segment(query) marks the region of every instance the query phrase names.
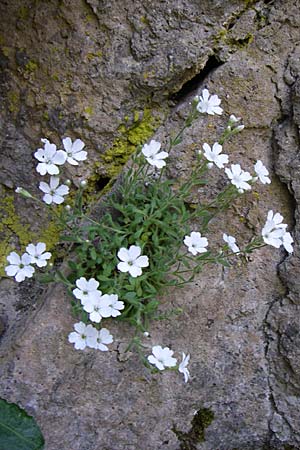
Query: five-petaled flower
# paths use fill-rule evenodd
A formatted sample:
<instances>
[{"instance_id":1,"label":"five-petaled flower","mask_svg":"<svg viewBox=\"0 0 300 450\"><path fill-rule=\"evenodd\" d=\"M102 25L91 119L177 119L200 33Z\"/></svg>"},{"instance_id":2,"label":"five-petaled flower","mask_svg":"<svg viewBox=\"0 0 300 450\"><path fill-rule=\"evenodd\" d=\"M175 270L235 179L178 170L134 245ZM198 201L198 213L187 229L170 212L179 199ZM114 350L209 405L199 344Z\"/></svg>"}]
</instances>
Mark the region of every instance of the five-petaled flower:
<instances>
[{"instance_id":1,"label":"five-petaled flower","mask_svg":"<svg viewBox=\"0 0 300 450\"><path fill-rule=\"evenodd\" d=\"M66 154L64 151L60 150L57 151L56 145L51 143L46 139L42 139L42 142L44 142L44 148L39 148L34 154L35 158L40 162L36 168L37 172L41 175L46 175L47 172L51 175L59 175L59 170L57 166L65 163L66 159Z\"/></svg>"},{"instance_id":2,"label":"five-petaled flower","mask_svg":"<svg viewBox=\"0 0 300 450\"><path fill-rule=\"evenodd\" d=\"M199 99L198 103L196 107L199 112L202 113L206 113L210 115L216 115L214 114L221 115L223 111L223 109L219 106L221 102L221 101L217 95L210 95L209 91L205 88L202 92L202 94L199 98Z\"/></svg>"},{"instance_id":3,"label":"five-petaled flower","mask_svg":"<svg viewBox=\"0 0 300 450\"><path fill-rule=\"evenodd\" d=\"M147 256L141 256L141 249L139 246L131 245L129 249L123 247L119 250L117 255L121 262L117 266L118 270L122 272L128 272L133 278L140 276L142 273L142 268L149 266L149 260Z\"/></svg>"},{"instance_id":4,"label":"five-petaled flower","mask_svg":"<svg viewBox=\"0 0 300 450\"><path fill-rule=\"evenodd\" d=\"M240 193L243 193L245 189L246 190L251 190L251 185L246 182L252 180L252 177L249 172L244 171L242 170L240 165L238 164L232 164L230 169L225 167L225 171L232 184L237 188Z\"/></svg>"},{"instance_id":5,"label":"five-petaled flower","mask_svg":"<svg viewBox=\"0 0 300 450\"><path fill-rule=\"evenodd\" d=\"M267 220L262 230L262 236L265 243L274 247L279 248L282 244L288 253L292 253L293 249L292 245L293 241L292 237L290 233L286 231L287 224L282 223L284 217L279 213L274 214L272 210L270 210L267 216Z\"/></svg>"},{"instance_id":6,"label":"five-petaled flower","mask_svg":"<svg viewBox=\"0 0 300 450\"><path fill-rule=\"evenodd\" d=\"M207 252L207 248L204 248L208 246L208 241L206 237L201 237L201 233L192 231L190 236L185 236L184 240L184 244L188 247L188 251L194 255L198 253L203 253Z\"/></svg>"},{"instance_id":7,"label":"five-petaled flower","mask_svg":"<svg viewBox=\"0 0 300 450\"><path fill-rule=\"evenodd\" d=\"M74 324L75 332L71 332L68 337L69 342L74 344L75 349L80 350L84 350L86 347L95 348L98 335L98 330L91 325L87 325L82 322Z\"/></svg>"},{"instance_id":8,"label":"five-petaled flower","mask_svg":"<svg viewBox=\"0 0 300 450\"><path fill-rule=\"evenodd\" d=\"M184 351L182 354L182 360L178 368L179 372L183 374L185 383L189 380L190 376L190 373L187 367L188 364L190 359L190 355L185 355Z\"/></svg>"},{"instance_id":9,"label":"five-petaled flower","mask_svg":"<svg viewBox=\"0 0 300 450\"><path fill-rule=\"evenodd\" d=\"M60 204L64 202L64 196L68 194L69 192L69 187L65 185L60 185L59 187L59 178L51 175L50 180L50 184L48 184L44 182L40 182L39 187L40 190L46 194L43 197L43 201L49 205L53 203L56 204Z\"/></svg>"},{"instance_id":10,"label":"five-petaled flower","mask_svg":"<svg viewBox=\"0 0 300 450\"><path fill-rule=\"evenodd\" d=\"M116 317L120 315L121 315L120 310L124 309L124 302L118 300L118 295L114 294L104 294L101 298L101 313L102 317L106 318L111 317Z\"/></svg>"},{"instance_id":11,"label":"five-petaled flower","mask_svg":"<svg viewBox=\"0 0 300 450\"><path fill-rule=\"evenodd\" d=\"M29 255L30 255L31 259L31 264L35 264L39 267L45 267L47 264L47 260L51 258L51 254L50 252L46 252L46 244L39 241L36 245L32 244L27 245L26 250Z\"/></svg>"},{"instance_id":12,"label":"five-petaled flower","mask_svg":"<svg viewBox=\"0 0 300 450\"><path fill-rule=\"evenodd\" d=\"M82 305L93 304L93 302L97 300L101 297L102 293L98 288L99 287L99 283L96 279L92 278L88 280L84 277L80 277L80 278L76 280L76 285L77 287L72 291L75 297L81 301Z\"/></svg>"},{"instance_id":13,"label":"five-petaled flower","mask_svg":"<svg viewBox=\"0 0 300 450\"><path fill-rule=\"evenodd\" d=\"M166 162L163 160L168 157L168 153L164 151L160 152L161 144L160 142L153 140L151 140L149 144L144 144L142 151L143 155L145 156L148 163L160 169L166 165Z\"/></svg>"},{"instance_id":14,"label":"five-petaled flower","mask_svg":"<svg viewBox=\"0 0 300 450\"><path fill-rule=\"evenodd\" d=\"M79 139L76 139L72 144L72 142L71 138L67 137L62 140L66 155L66 160L69 164L74 165L78 165L78 161L83 161L87 159L87 152L83 150L83 149L85 145L83 141Z\"/></svg>"},{"instance_id":15,"label":"five-petaled flower","mask_svg":"<svg viewBox=\"0 0 300 450\"><path fill-rule=\"evenodd\" d=\"M257 176L261 182L261 183L266 184L270 184L271 182L270 178L268 177L269 173L269 172L265 166L263 164L261 160L258 160L254 166L254 169Z\"/></svg>"},{"instance_id":16,"label":"five-petaled flower","mask_svg":"<svg viewBox=\"0 0 300 450\"><path fill-rule=\"evenodd\" d=\"M13 251L7 257L7 261L11 264L5 267L5 271L8 276L14 276L17 282L22 282L26 278L31 278L36 270L31 265L31 256L25 253L20 257L17 253Z\"/></svg>"},{"instance_id":17,"label":"five-petaled flower","mask_svg":"<svg viewBox=\"0 0 300 450\"><path fill-rule=\"evenodd\" d=\"M101 295L101 291L96 291L99 295L93 299L91 300L81 300L82 305L84 310L89 313L89 317L90 321L97 323L101 323L99 322L101 321L103 316L102 315L101 307L102 307L101 301L102 299Z\"/></svg>"},{"instance_id":18,"label":"five-petaled flower","mask_svg":"<svg viewBox=\"0 0 300 450\"><path fill-rule=\"evenodd\" d=\"M228 235L224 233L223 234L223 240L227 243L228 247L232 250L233 253L239 253L240 251L239 247L236 244L236 239L232 236Z\"/></svg>"},{"instance_id":19,"label":"five-petaled flower","mask_svg":"<svg viewBox=\"0 0 300 450\"><path fill-rule=\"evenodd\" d=\"M155 365L159 370L163 370L167 367L175 367L177 363L177 359L172 357L174 353L174 352L167 347L163 348L162 347L158 345L159 346L153 346L152 351L152 355L149 355L147 359L148 359L149 363Z\"/></svg>"},{"instance_id":20,"label":"five-petaled flower","mask_svg":"<svg viewBox=\"0 0 300 450\"><path fill-rule=\"evenodd\" d=\"M221 154L222 150L222 144L221 146L218 142L214 143L212 148L206 143L203 144L204 155L207 160L212 162L213 163L219 168L224 168L224 164L228 164L228 155L224 154Z\"/></svg>"},{"instance_id":21,"label":"five-petaled flower","mask_svg":"<svg viewBox=\"0 0 300 450\"><path fill-rule=\"evenodd\" d=\"M109 350L107 346L104 344L109 344L113 342L113 337L110 333L108 329L104 328L101 328L96 337L95 341L93 341L92 346L92 347L101 351L107 351Z\"/></svg>"}]
</instances>

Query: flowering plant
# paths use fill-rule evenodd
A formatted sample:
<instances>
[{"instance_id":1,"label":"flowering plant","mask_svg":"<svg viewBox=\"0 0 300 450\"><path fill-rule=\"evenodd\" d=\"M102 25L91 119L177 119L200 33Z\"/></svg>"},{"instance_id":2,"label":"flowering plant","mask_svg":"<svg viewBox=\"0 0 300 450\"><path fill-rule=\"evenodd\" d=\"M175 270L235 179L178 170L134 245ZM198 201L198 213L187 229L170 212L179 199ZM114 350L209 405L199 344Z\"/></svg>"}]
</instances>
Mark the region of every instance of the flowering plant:
<instances>
[{"instance_id":1,"label":"flowering plant","mask_svg":"<svg viewBox=\"0 0 300 450\"><path fill-rule=\"evenodd\" d=\"M212 248L208 238L210 222L216 215L230 206L232 202L259 181L264 184L270 183L269 172L260 159L254 166L254 174L243 170L239 164L231 164L229 169L229 156L223 153L223 144L245 128L233 114L219 140L211 145L203 142L203 150L198 150L195 156L195 164L188 179L175 189L175 183L166 177L167 159L175 146L181 142L183 133L201 114L222 115L221 100L204 88L200 97L195 98L182 128L161 150L162 144L154 140L137 149L118 189L103 200L103 213L100 219L87 214L82 202L82 194L87 182L81 182L73 207L69 206L57 213L55 204L62 204L69 192L70 181L60 185L60 169L66 163L77 165L88 157L80 138L73 143L69 137L63 139L64 150L60 150L46 139L42 139L45 149L38 149L34 155L38 161L37 170L41 175L50 175L50 183L40 182L39 188L44 193L43 202L51 209L64 228L60 243L72 243L72 260L68 261L69 271L64 273L58 268L50 268L45 279L49 281L60 281L65 285L72 299L73 313L80 321L74 325L75 331L69 333L69 341L79 350L90 348L107 351L114 338L103 325L107 318L128 322L136 329L128 349L136 348L144 363L153 371L176 369L184 375L184 382L188 381L190 373L187 367L191 355L182 354L182 361L178 364L170 348L153 345L152 355L144 356L143 336L149 336L150 320L158 317L159 297L168 286L180 287L190 282L209 263L228 265L231 257L242 257L265 245L282 246L289 252L293 252L293 240L281 215L270 210L260 236L255 237L243 246L234 237L223 233L224 246L216 249ZM20 257L15 251L6 258L10 264L5 269L8 276L14 276L18 283L32 276L35 270L34 266L44 268L51 256L44 243L28 244L25 254ZM188 199L193 188L207 184L206 175L212 167L223 170L229 180L227 186L209 203L200 203L192 210L188 206ZM17 192L28 198L40 201L22 188L16 188Z\"/></svg>"}]
</instances>

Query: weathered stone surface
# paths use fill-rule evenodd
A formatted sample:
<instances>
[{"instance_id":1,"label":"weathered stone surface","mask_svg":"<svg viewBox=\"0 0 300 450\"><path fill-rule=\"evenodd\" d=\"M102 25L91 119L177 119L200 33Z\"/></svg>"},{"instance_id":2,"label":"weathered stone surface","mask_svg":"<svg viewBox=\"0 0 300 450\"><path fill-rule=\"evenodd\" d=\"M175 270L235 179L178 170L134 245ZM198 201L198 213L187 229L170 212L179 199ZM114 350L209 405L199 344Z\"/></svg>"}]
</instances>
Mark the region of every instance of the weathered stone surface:
<instances>
[{"instance_id":1,"label":"weathered stone surface","mask_svg":"<svg viewBox=\"0 0 300 450\"><path fill-rule=\"evenodd\" d=\"M134 110L140 118L148 107L154 115L168 97L177 93L169 104L170 114L158 130L156 137L162 140L181 123L188 110L189 86L180 91L184 82L196 75L192 86L200 91L205 86L220 96L225 113L243 117L246 128L237 138L224 146L232 161L251 171L256 159L262 159L272 171L272 185L268 188L259 185L221 218L214 221L209 240L212 246L220 245L223 230L237 236L239 243L248 240L254 232L259 233L268 209L280 211L294 230L295 254L287 258L285 253L272 248L264 248L245 265L234 262L232 269L210 268L191 285L179 291L170 291L162 300L162 311L181 306L184 312L172 321L154 322L150 338L144 340L149 352L153 344L170 345L175 351L191 352L191 381L186 386L176 372L171 372L150 376L134 354L123 354L131 335L129 329L112 321L108 325L116 339L109 354L91 351L75 352L66 339L74 321L71 317L68 298L59 286L42 293L36 285L26 282L20 286L3 279L1 286L1 367L0 396L19 404L36 417L46 438L46 450L168 450L198 449L205 450L300 449L299 415L300 404L299 233L299 129L300 125L299 50L299 7L294 1L256 2L225 1L201 2L101 2L94 0L74 4L68 1L28 2L2 2L1 7L10 10L7 34L1 36L1 144L3 148L1 183L9 189L19 184L33 189L38 180L32 155L41 137L47 136L57 142L62 135L80 137L86 142L92 162L79 174L69 172L76 181L83 176L107 174L107 165L101 159L98 168L93 165L121 134L119 127L127 114L130 126L134 123ZM205 142L214 143L227 121L223 117L202 117L187 133L183 142L172 154L169 176L179 178L187 176L195 152ZM225 184L225 180L215 169L212 173L213 183L210 193L200 190L191 196L191 203L211 195ZM43 213L37 210L33 221L43 223ZM17 209L25 217L26 211L17 203Z\"/></svg>"}]
</instances>

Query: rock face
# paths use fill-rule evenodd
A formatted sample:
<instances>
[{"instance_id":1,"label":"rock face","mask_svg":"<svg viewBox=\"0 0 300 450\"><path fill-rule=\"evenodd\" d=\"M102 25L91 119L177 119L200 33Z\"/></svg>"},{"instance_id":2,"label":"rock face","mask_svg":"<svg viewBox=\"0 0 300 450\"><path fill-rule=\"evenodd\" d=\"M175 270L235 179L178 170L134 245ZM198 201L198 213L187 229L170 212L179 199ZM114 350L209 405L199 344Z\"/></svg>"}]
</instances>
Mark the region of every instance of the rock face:
<instances>
[{"instance_id":1,"label":"rock face","mask_svg":"<svg viewBox=\"0 0 300 450\"><path fill-rule=\"evenodd\" d=\"M243 117L245 130L224 147L232 160L249 171L258 158L270 168L273 183L267 188L259 186L213 224L209 239L213 246L219 243L223 232L235 235L239 242L247 241L254 232L259 233L269 209L281 212L293 230L295 253L288 257L285 252L267 247L256 253L246 265L235 264L229 269L213 268L199 275L194 283L180 291L169 291L162 300L162 310L181 306L183 313L170 321L154 322L150 337L144 340L149 354L154 344L168 345L177 351L191 352L191 380L186 386L176 372L169 372L150 376L135 354L123 354L131 336L129 328L111 323L109 327L116 339L109 354L87 350L77 353L65 339L73 326L68 297L59 285L44 291L34 281L17 285L9 279L2 280L0 305L1 361L0 396L23 407L38 420L46 440L46 450L231 450L300 449L300 326L299 219L300 187L299 162L300 88L299 6L296 1L154 1L114 2L91 0L72 2L67 0L40 2L28 1L1 1L3 22L0 38L1 96L0 134L2 153L0 177L1 191L9 201L0 204L4 219L0 231L5 237L4 253L24 245L28 236L40 237L39 230L49 219L41 209L32 207L31 218L23 200L14 197L14 186L21 185L35 192L39 179L32 154L45 136L57 143L66 135L83 138L89 152L89 162L80 173L70 170L69 176L77 183L84 176L93 180L92 201L97 187L112 178L136 144L142 143L156 131L156 138L164 140L174 128L179 128L188 111L190 99L205 87L220 96L225 113ZM227 120L222 117L202 118L189 130L171 158L169 176L179 178L187 176L194 149L217 140ZM192 203L211 193L200 191L193 194ZM24 236L17 232L27 221L30 225ZM221 183L215 170L212 174L214 187ZM18 215L15 220L5 207L9 204Z\"/></svg>"}]
</instances>

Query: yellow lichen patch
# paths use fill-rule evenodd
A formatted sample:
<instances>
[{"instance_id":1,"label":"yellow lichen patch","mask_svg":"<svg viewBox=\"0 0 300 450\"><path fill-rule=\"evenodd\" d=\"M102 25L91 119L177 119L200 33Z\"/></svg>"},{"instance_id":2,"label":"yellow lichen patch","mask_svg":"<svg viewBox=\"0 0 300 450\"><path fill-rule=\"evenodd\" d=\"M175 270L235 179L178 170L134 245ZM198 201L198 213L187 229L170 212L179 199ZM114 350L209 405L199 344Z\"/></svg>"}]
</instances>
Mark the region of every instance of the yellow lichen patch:
<instances>
[{"instance_id":1,"label":"yellow lichen patch","mask_svg":"<svg viewBox=\"0 0 300 450\"><path fill-rule=\"evenodd\" d=\"M49 222L47 227L41 226L41 231L34 232L30 229L30 225L25 223L16 213L13 194L7 194L6 194L5 190L0 201L0 213L1 217L0 226L0 234L1 238L0 243L0 276L4 276L4 268L7 264L6 256L11 252L15 250L20 253L24 252L27 245L30 243L44 242L48 250L52 251L59 240L59 236L61 229L56 220L53 220Z\"/></svg>"},{"instance_id":2,"label":"yellow lichen patch","mask_svg":"<svg viewBox=\"0 0 300 450\"><path fill-rule=\"evenodd\" d=\"M9 105L8 103L8 108L11 113L15 113L18 112L19 109L20 97L18 92L8 92L8 96L7 94Z\"/></svg>"},{"instance_id":3,"label":"yellow lichen patch","mask_svg":"<svg viewBox=\"0 0 300 450\"><path fill-rule=\"evenodd\" d=\"M6 195L1 198L0 203L0 213L2 218L0 224L1 245L0 250L0 274L3 275L3 269L7 262L6 257L14 248L14 237L17 238L18 244L22 252L33 237L33 234L31 233L29 225L23 223L15 212L14 197L13 195Z\"/></svg>"},{"instance_id":4,"label":"yellow lichen patch","mask_svg":"<svg viewBox=\"0 0 300 450\"><path fill-rule=\"evenodd\" d=\"M25 66L25 71L28 72L32 73L33 72L37 70L38 66L38 64L34 61L29 61Z\"/></svg>"},{"instance_id":5,"label":"yellow lichen patch","mask_svg":"<svg viewBox=\"0 0 300 450\"><path fill-rule=\"evenodd\" d=\"M113 177L117 176L132 153L136 150L137 146L146 142L153 134L160 124L160 119L152 115L151 110L145 109L141 118L138 112L133 112L133 124L129 126L126 120L125 124L121 124L118 129L120 136L115 140L113 144L105 153L102 158L103 161L106 167L106 172L108 176Z\"/></svg>"}]
</instances>

